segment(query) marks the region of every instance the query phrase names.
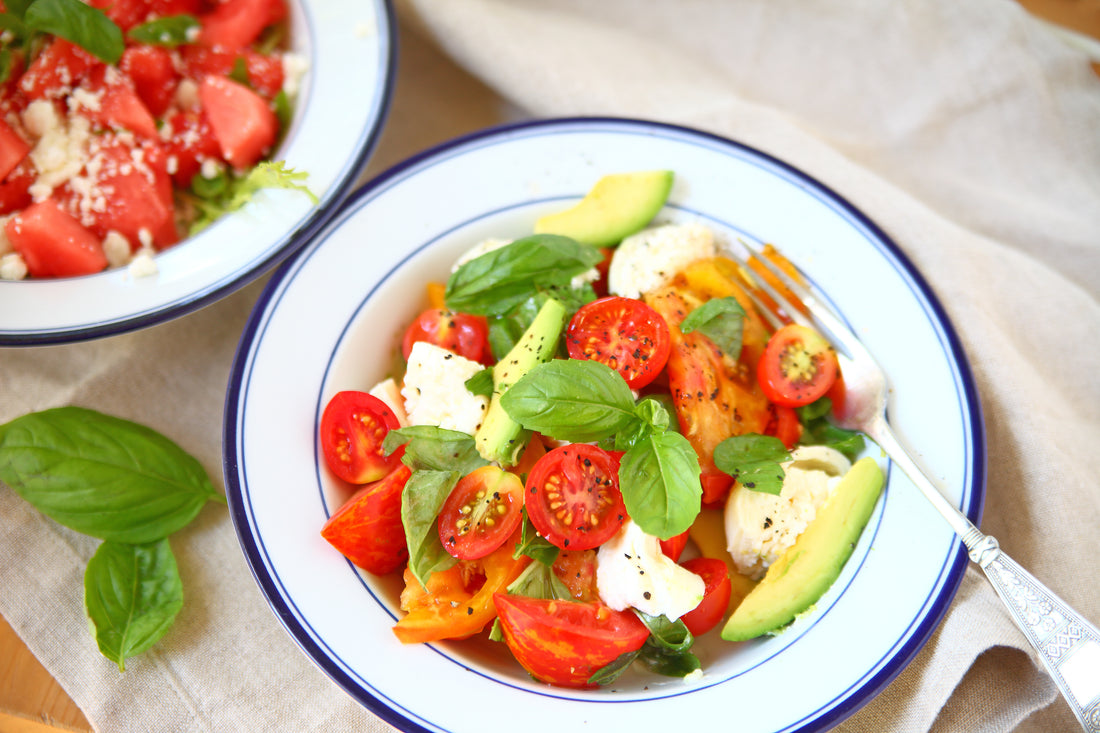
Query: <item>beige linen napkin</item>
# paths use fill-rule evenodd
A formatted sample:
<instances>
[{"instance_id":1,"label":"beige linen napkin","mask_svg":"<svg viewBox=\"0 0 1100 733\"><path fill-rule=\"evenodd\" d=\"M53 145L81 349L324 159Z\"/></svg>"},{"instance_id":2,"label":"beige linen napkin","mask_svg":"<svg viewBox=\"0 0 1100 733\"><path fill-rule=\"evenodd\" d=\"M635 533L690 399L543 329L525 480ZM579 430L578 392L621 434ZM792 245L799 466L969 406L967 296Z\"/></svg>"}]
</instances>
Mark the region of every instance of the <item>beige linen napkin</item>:
<instances>
[{"instance_id":1,"label":"beige linen napkin","mask_svg":"<svg viewBox=\"0 0 1100 733\"><path fill-rule=\"evenodd\" d=\"M530 116L598 114L644 117L695 126L739 140L792 163L846 197L885 230L925 274L960 333L978 381L988 430L989 485L983 529L997 536L1005 549L1094 622L1100 621L1100 452L1100 154L1100 83L1084 61L1008 0L926 0L890 3L700 0L660 3L635 0L405 0L400 10L465 67ZM250 578L225 509L210 505L174 542L188 602L172 632L148 654L130 661L124 676L98 655L83 626L79 579L94 544L40 517L8 489L0 486L0 610L101 731L225 730L353 731L388 729L314 669L280 627ZM221 408L235 343L260 286L254 285L202 311L146 331L75 346L0 351L0 420L53 405L80 404L141 421L177 439L220 481ZM911 665L875 699L840 726L843 731L1073 731L1074 721L981 576L971 569L941 627Z\"/></svg>"}]
</instances>

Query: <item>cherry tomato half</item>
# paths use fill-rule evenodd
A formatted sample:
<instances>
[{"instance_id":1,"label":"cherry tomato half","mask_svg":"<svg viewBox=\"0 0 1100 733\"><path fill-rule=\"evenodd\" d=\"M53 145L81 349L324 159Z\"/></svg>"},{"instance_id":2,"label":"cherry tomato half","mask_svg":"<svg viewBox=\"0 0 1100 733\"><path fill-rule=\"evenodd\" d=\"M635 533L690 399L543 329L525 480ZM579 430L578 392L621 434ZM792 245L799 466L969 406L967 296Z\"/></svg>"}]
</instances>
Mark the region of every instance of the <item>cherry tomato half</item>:
<instances>
[{"instance_id":1,"label":"cherry tomato half","mask_svg":"<svg viewBox=\"0 0 1100 733\"><path fill-rule=\"evenodd\" d=\"M696 608L681 617L690 632L697 637L709 631L721 622L727 610L732 592L732 585L729 575L729 569L725 562L716 558L698 557L682 563L682 567L698 575L704 580L705 586L703 599Z\"/></svg>"},{"instance_id":2,"label":"cherry tomato half","mask_svg":"<svg viewBox=\"0 0 1100 733\"><path fill-rule=\"evenodd\" d=\"M826 340L810 328L795 324L788 324L775 332L769 340L758 367L758 378L762 389L769 400L778 405L789 407L800 407L811 403L827 393L837 379L838 369L836 354Z\"/></svg>"},{"instance_id":3,"label":"cherry tomato half","mask_svg":"<svg viewBox=\"0 0 1100 733\"><path fill-rule=\"evenodd\" d=\"M660 540L659 544L663 554L675 562L679 560L689 540L690 530L686 530L680 534L667 539Z\"/></svg>"},{"instance_id":4,"label":"cherry tomato half","mask_svg":"<svg viewBox=\"0 0 1100 733\"><path fill-rule=\"evenodd\" d=\"M764 434L778 438L788 450L793 449L801 437L802 431L802 426L797 414L793 408L777 405L771 405L774 413L765 430Z\"/></svg>"},{"instance_id":5,"label":"cherry tomato half","mask_svg":"<svg viewBox=\"0 0 1100 733\"><path fill-rule=\"evenodd\" d=\"M502 545L518 527L522 517L524 486L519 476L489 464L477 469L464 477L458 482L445 501L439 513L438 532L444 548L454 557L465 560L474 560L486 556Z\"/></svg>"},{"instance_id":6,"label":"cherry tomato half","mask_svg":"<svg viewBox=\"0 0 1100 733\"><path fill-rule=\"evenodd\" d=\"M389 430L399 428L398 418L382 400L363 392L349 390L337 393L326 406L321 418L320 433L321 447L328 466L341 479L358 485L382 479L400 462L400 450L387 457L383 452L382 443Z\"/></svg>"},{"instance_id":7,"label":"cherry tomato half","mask_svg":"<svg viewBox=\"0 0 1100 733\"><path fill-rule=\"evenodd\" d=\"M567 328L565 337L568 353L572 358L599 361L620 373L632 389L640 389L654 380L664 367L670 353L670 339L668 325L658 313L641 301L617 296L611 296L584 305L574 315Z\"/></svg>"},{"instance_id":8,"label":"cherry tomato half","mask_svg":"<svg viewBox=\"0 0 1100 733\"><path fill-rule=\"evenodd\" d=\"M539 599L497 593L493 598L507 645L521 666L537 679L558 686L581 688L595 687L587 682L591 675L623 654L639 650L649 636L649 630L632 611L616 611L602 604Z\"/></svg>"},{"instance_id":9,"label":"cherry tomato half","mask_svg":"<svg viewBox=\"0 0 1100 733\"><path fill-rule=\"evenodd\" d=\"M528 515L537 530L544 538L561 549L574 550L592 549L604 543L618 531L627 515L618 483L618 462L613 455L595 446L587 444L570 444L556 448L540 458L528 475L525 500Z\"/></svg>"},{"instance_id":10,"label":"cherry tomato half","mask_svg":"<svg viewBox=\"0 0 1100 733\"><path fill-rule=\"evenodd\" d=\"M433 308L424 311L409 325L403 337L402 348L405 359L409 357L413 344L418 341L425 341L446 349L473 361L488 363L491 359L488 343L488 321L483 317L437 308Z\"/></svg>"}]
</instances>

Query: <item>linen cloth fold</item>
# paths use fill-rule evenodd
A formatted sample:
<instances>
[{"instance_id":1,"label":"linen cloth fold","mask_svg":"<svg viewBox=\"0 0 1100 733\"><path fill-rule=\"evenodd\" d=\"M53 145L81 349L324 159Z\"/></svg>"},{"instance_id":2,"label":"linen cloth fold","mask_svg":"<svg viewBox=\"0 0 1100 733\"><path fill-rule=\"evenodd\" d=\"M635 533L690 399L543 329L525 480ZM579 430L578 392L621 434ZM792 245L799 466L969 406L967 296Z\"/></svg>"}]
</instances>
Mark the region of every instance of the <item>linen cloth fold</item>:
<instances>
[{"instance_id":1,"label":"linen cloth fold","mask_svg":"<svg viewBox=\"0 0 1100 733\"><path fill-rule=\"evenodd\" d=\"M609 0L400 0L402 19L506 100L518 116L604 115L640 117L697 127L750 145L796 166L845 197L892 237L928 280L959 333L976 376L987 429L988 489L982 526L1010 555L1095 623L1100 618L1100 344L1100 81L1084 59L1009 0L929 0L888 3L775 0L683 0L673 3ZM172 541L188 599L173 629L152 651L128 661L125 675L100 656L86 631L81 602L81 575L96 544L43 518L6 487L0 486L0 611L100 731L389 731L315 669L280 627L250 576L225 509L210 505ZM221 483L221 409L234 348L261 284L254 284L199 312L144 331L78 345L0 350L0 422L46 407L76 403L142 422L179 441ZM843 731L1071 731L1078 725L978 570L970 568L941 626L918 656L885 690L838 727ZM443 91L438 115L449 114Z\"/></svg>"}]
</instances>

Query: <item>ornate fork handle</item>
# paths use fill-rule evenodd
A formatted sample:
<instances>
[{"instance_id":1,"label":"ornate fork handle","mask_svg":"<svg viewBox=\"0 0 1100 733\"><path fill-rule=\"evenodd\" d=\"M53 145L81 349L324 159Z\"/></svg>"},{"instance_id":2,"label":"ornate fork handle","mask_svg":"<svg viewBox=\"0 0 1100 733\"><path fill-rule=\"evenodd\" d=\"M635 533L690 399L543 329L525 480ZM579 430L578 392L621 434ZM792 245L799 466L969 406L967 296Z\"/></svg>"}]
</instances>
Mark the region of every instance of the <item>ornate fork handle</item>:
<instances>
[{"instance_id":1,"label":"ornate fork handle","mask_svg":"<svg viewBox=\"0 0 1100 733\"><path fill-rule=\"evenodd\" d=\"M971 560L980 566L1015 622L1033 647L1085 730L1091 733L1100 733L1100 631L1002 551L996 539L983 533L936 489L893 434L883 418L868 426L867 433L915 483L961 537Z\"/></svg>"}]
</instances>

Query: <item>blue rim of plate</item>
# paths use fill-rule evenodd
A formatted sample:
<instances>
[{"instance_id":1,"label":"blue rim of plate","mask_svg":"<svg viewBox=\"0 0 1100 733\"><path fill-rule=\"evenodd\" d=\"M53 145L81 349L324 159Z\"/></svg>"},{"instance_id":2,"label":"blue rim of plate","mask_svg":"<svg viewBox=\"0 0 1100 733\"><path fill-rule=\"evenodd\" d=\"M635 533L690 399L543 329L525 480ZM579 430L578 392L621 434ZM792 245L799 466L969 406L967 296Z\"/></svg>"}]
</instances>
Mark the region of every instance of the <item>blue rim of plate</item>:
<instances>
[{"instance_id":1,"label":"blue rim of plate","mask_svg":"<svg viewBox=\"0 0 1100 733\"><path fill-rule=\"evenodd\" d=\"M584 131L606 125L616 131L694 138L754 158L796 180L867 231L909 279L938 330L960 386L971 438L967 471L970 480L960 509L977 526L980 522L984 506L986 476L985 427L978 390L960 339L926 280L891 238L857 208L821 182L782 160L729 138L681 125L637 119L602 116L542 119L498 125L452 139L404 160L371 179L347 199L328 222L329 230L317 232L315 239L281 264L259 297L242 334L229 379L223 422L223 469L230 512L243 551L254 576L276 616L306 655L348 694L385 722L405 732L433 731L417 722L416 713L378 698L323 649L280 590L280 582L268 569L262 544L249 530L250 507L240 478L237 430L244 379L250 368L252 347L262 332L270 309L277 301L284 282L324 241L329 233L365 199L423 165L476 146L517 135L547 133L552 130ZM795 721L781 730L785 733L823 731L834 727L863 707L899 675L928 641L952 603L970 560L960 542L944 563L938 594L931 592L923 613L914 619L915 628L902 645L892 650L882 668L847 690L843 699L835 700L817 716Z\"/></svg>"},{"instance_id":2,"label":"blue rim of plate","mask_svg":"<svg viewBox=\"0 0 1100 733\"><path fill-rule=\"evenodd\" d=\"M395 81L398 42L396 17L391 0L376 0L385 28L379 28L381 67L385 72L376 91L372 109L374 113L362 130L353 155L349 156L342 169L329 186L320 203L273 247L266 256L251 261L230 275L186 296L150 309L98 324L69 328L64 327L45 331L6 331L0 326L0 347L39 346L71 343L113 336L153 326L193 312L213 303L254 281L307 245L333 217L337 215L352 193L352 184L363 169L378 143L390 107Z\"/></svg>"}]
</instances>

